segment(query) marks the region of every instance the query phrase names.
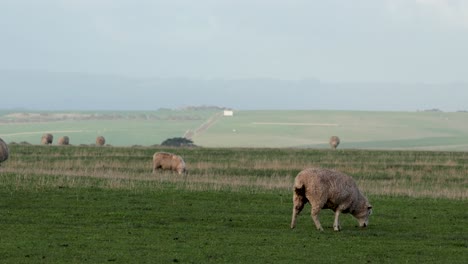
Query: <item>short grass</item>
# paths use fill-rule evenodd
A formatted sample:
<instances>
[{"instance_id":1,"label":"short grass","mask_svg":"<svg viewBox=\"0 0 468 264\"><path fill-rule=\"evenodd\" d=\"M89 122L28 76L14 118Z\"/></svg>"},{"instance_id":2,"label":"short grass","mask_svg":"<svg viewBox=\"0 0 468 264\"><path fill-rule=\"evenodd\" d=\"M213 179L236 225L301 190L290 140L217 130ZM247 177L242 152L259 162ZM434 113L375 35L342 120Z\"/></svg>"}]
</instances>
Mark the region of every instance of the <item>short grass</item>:
<instances>
[{"instance_id":1,"label":"short grass","mask_svg":"<svg viewBox=\"0 0 468 264\"><path fill-rule=\"evenodd\" d=\"M104 263L294 263L298 262L333 263L465 263L468 256L468 215L467 211L468 181L466 177L468 154L460 152L394 151L343 151L288 149L211 149L199 148L185 149L132 147L128 148L115 147L10 145L11 156L0 168L0 263ZM350 215L341 215L342 232L332 232L333 214L328 210L323 210L320 217L325 232L315 231L309 215L309 205L299 217L297 228L292 231L289 227L292 209L291 190L293 178L301 169L310 166L319 166L339 169L353 176L374 206L369 228L361 229ZM190 174L184 177L169 173L151 174L151 155L156 151L171 151L185 157Z\"/></svg>"},{"instance_id":2,"label":"short grass","mask_svg":"<svg viewBox=\"0 0 468 264\"><path fill-rule=\"evenodd\" d=\"M46 188L34 191L28 190L1 190L0 263L102 263L106 262L131 263L291 263L299 262L332 263L354 262L359 263L466 263L468 243L466 202L449 200L396 197L370 197L376 208L369 228L359 230L354 219L347 214L342 217L343 230L337 234L332 229L332 214L328 211L322 212L321 219L326 231L322 232L315 231L307 211L298 220L298 227L294 230L289 229L291 206L289 192L264 192L254 193L223 191L189 191L177 190L169 185L159 189L140 191L92 188Z\"/></svg>"}]
</instances>

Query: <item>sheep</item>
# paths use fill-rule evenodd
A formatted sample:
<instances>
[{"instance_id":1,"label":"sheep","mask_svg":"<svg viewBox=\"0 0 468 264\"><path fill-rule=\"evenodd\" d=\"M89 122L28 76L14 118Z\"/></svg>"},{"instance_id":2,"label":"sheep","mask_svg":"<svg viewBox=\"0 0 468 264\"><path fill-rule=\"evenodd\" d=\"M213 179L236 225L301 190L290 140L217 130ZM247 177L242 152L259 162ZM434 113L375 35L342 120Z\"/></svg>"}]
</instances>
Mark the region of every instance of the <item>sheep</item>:
<instances>
[{"instance_id":1,"label":"sheep","mask_svg":"<svg viewBox=\"0 0 468 264\"><path fill-rule=\"evenodd\" d=\"M45 145L52 144L53 140L53 135L49 133L45 133L44 135L43 133L41 140L41 144Z\"/></svg>"},{"instance_id":2,"label":"sheep","mask_svg":"<svg viewBox=\"0 0 468 264\"><path fill-rule=\"evenodd\" d=\"M67 136L62 136L64 137L60 137L58 140L58 144L61 145L69 145L69 137Z\"/></svg>"},{"instance_id":3,"label":"sheep","mask_svg":"<svg viewBox=\"0 0 468 264\"><path fill-rule=\"evenodd\" d=\"M368 218L372 211L372 207L367 199L359 190L353 179L349 176L338 171L320 168L309 168L303 170L296 176L293 189L293 210L291 224L291 228L295 228L296 224L297 216L302 210L307 202L311 202L311 216L317 230L324 231L318 218L319 213L321 209L332 209L335 213L335 217L333 227L335 231L340 231L341 227L339 221L339 217L340 213L351 213L358 221L360 227L364 227L368 226Z\"/></svg>"},{"instance_id":4,"label":"sheep","mask_svg":"<svg viewBox=\"0 0 468 264\"><path fill-rule=\"evenodd\" d=\"M339 137L335 136L332 136L329 141L329 143L332 149L336 149L340 143L340 141Z\"/></svg>"},{"instance_id":5,"label":"sheep","mask_svg":"<svg viewBox=\"0 0 468 264\"><path fill-rule=\"evenodd\" d=\"M9 155L9 149L7 144L0 138L0 164L8 159Z\"/></svg>"},{"instance_id":6,"label":"sheep","mask_svg":"<svg viewBox=\"0 0 468 264\"><path fill-rule=\"evenodd\" d=\"M105 138L102 136L98 136L96 139L96 145L99 146L103 146L105 143Z\"/></svg>"},{"instance_id":7,"label":"sheep","mask_svg":"<svg viewBox=\"0 0 468 264\"><path fill-rule=\"evenodd\" d=\"M163 152L156 152L153 156L153 173L157 171L159 169L166 170L170 170L178 172L179 175L183 173L186 174L187 172L185 163L181 156L176 155L171 153Z\"/></svg>"}]
</instances>

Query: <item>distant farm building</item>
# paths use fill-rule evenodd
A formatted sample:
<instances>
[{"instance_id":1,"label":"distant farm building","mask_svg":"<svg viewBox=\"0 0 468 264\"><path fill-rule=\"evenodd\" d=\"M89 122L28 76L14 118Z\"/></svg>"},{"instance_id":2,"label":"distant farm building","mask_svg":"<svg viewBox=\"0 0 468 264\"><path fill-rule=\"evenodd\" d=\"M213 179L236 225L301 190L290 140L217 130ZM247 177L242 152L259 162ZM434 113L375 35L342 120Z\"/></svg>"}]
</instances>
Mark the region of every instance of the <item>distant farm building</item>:
<instances>
[{"instance_id":1,"label":"distant farm building","mask_svg":"<svg viewBox=\"0 0 468 264\"><path fill-rule=\"evenodd\" d=\"M224 116L233 116L234 114L233 110L224 110Z\"/></svg>"}]
</instances>

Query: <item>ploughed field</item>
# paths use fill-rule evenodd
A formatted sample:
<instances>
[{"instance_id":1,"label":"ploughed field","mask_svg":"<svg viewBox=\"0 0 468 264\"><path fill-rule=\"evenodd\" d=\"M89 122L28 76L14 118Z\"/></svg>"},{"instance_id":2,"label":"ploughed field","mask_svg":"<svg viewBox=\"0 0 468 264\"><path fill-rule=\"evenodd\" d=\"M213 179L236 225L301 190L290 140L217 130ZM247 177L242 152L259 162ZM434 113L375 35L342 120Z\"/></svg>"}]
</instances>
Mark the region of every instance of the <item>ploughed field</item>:
<instances>
[{"instance_id":1,"label":"ploughed field","mask_svg":"<svg viewBox=\"0 0 468 264\"><path fill-rule=\"evenodd\" d=\"M10 158L0 166L0 263L39 263L43 262L92 263L112 262L123 263L293 263L298 262L415 263L464 263L468 257L468 174L468 153L456 152L282 149L118 147L10 145ZM324 209L319 216L325 232L317 232L310 218L309 204L299 216L296 230L289 229L292 210L292 186L294 178L301 169L314 166L337 169L352 176L375 208L367 229L358 229L356 220L350 215L340 216L342 231L333 232L333 213ZM182 156L187 164L188 176L168 172L152 174L152 155L157 151L168 151Z\"/></svg>"}]
</instances>

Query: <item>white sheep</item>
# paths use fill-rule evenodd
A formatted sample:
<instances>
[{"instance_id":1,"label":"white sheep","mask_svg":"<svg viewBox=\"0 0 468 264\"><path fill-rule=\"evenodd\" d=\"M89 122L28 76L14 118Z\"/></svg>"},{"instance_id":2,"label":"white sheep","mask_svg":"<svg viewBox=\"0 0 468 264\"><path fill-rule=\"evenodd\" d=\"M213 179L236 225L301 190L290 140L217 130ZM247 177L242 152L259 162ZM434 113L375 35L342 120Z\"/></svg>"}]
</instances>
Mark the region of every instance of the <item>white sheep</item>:
<instances>
[{"instance_id":1,"label":"white sheep","mask_svg":"<svg viewBox=\"0 0 468 264\"><path fill-rule=\"evenodd\" d=\"M104 146L104 145L106 141L104 137L102 136L98 136L96 139L96 145L99 146Z\"/></svg>"},{"instance_id":2,"label":"white sheep","mask_svg":"<svg viewBox=\"0 0 468 264\"><path fill-rule=\"evenodd\" d=\"M158 169L166 170L170 170L178 172L178 174L187 173L184 160L179 156L171 153L163 152L156 152L153 156L153 174Z\"/></svg>"},{"instance_id":3,"label":"white sheep","mask_svg":"<svg viewBox=\"0 0 468 264\"><path fill-rule=\"evenodd\" d=\"M49 133L46 133L42 135L41 140L41 144L47 145L52 144L53 140L53 135Z\"/></svg>"},{"instance_id":4,"label":"white sheep","mask_svg":"<svg viewBox=\"0 0 468 264\"><path fill-rule=\"evenodd\" d=\"M296 226L297 215L301 212L307 202L311 202L311 216L318 230L323 231L323 229L318 218L319 213L321 209L332 209L335 213L335 217L333 227L335 231L340 231L341 227L339 221L339 217L340 213L350 213L358 220L360 228L368 226L368 218L372 211L372 207L369 203L367 198L361 193L353 179L347 175L338 171L320 168L309 168L302 171L296 176L294 184L293 201L293 211L291 225L291 229Z\"/></svg>"},{"instance_id":5,"label":"white sheep","mask_svg":"<svg viewBox=\"0 0 468 264\"><path fill-rule=\"evenodd\" d=\"M332 149L336 149L340 143L340 140L338 136L332 136L329 141L329 143Z\"/></svg>"},{"instance_id":6,"label":"white sheep","mask_svg":"<svg viewBox=\"0 0 468 264\"><path fill-rule=\"evenodd\" d=\"M70 141L68 136L62 136L64 137L60 137L58 140L58 144L61 145L69 145L69 141Z\"/></svg>"},{"instance_id":7,"label":"white sheep","mask_svg":"<svg viewBox=\"0 0 468 264\"><path fill-rule=\"evenodd\" d=\"M7 160L9 156L9 149L7 144L0 138L0 163L1 163Z\"/></svg>"}]
</instances>

